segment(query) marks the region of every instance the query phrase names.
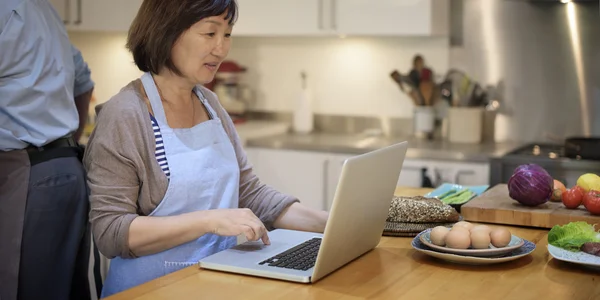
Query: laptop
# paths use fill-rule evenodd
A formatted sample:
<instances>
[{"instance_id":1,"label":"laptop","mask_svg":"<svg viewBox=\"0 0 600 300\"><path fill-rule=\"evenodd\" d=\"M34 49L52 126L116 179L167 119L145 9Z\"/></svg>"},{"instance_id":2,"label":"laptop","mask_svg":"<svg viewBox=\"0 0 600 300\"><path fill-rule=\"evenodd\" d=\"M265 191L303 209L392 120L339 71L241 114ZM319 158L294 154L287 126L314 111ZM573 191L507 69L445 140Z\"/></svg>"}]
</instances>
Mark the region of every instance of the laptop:
<instances>
[{"instance_id":1,"label":"laptop","mask_svg":"<svg viewBox=\"0 0 600 300\"><path fill-rule=\"evenodd\" d=\"M199 261L199 266L205 269L304 283L314 283L376 247L380 241L408 146L407 141L349 158L344 161L338 185L335 192L327 224L323 234L301 231L276 229L268 233L272 245L264 245L262 241L249 241L206 257Z\"/></svg>"}]
</instances>

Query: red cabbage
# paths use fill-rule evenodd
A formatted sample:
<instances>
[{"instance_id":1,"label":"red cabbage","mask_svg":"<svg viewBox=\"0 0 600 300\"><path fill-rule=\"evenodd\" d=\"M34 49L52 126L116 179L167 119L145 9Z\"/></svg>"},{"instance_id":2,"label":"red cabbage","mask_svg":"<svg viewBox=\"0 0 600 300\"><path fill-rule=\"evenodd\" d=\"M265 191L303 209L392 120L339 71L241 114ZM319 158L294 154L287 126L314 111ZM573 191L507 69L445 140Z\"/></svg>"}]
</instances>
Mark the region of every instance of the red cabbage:
<instances>
[{"instance_id":1,"label":"red cabbage","mask_svg":"<svg viewBox=\"0 0 600 300\"><path fill-rule=\"evenodd\" d=\"M513 199L526 206L537 206L546 203L551 198L553 191L553 179L546 170L538 165L532 164L525 164L516 168L508 183L509 196Z\"/></svg>"}]
</instances>

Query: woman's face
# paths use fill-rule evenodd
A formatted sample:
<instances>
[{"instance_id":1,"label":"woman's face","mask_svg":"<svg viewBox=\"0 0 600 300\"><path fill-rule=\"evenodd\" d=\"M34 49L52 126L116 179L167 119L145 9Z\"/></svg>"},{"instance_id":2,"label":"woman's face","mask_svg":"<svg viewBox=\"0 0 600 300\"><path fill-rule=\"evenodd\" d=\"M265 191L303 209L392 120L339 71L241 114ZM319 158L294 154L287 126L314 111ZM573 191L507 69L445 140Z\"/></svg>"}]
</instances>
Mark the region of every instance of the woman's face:
<instances>
[{"instance_id":1,"label":"woman's face","mask_svg":"<svg viewBox=\"0 0 600 300\"><path fill-rule=\"evenodd\" d=\"M231 44L231 35L232 27L225 18L226 13L225 15L209 17L201 20L193 25L179 37L172 50L172 60L177 69L179 69L185 78L189 80L192 84L205 84L211 82L222 61L227 57Z\"/></svg>"}]
</instances>

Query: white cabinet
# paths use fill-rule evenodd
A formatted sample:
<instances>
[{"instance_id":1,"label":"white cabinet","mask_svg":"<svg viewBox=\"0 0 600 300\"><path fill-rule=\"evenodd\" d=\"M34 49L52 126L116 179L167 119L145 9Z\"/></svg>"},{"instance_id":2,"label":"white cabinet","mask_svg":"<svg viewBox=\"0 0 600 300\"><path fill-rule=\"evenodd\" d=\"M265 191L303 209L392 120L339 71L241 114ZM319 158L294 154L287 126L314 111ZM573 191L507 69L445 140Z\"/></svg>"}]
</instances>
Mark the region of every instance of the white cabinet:
<instances>
[{"instance_id":1,"label":"white cabinet","mask_svg":"<svg viewBox=\"0 0 600 300\"><path fill-rule=\"evenodd\" d=\"M248 147L246 150L248 158L254 169L255 174L259 177L262 182L281 192L298 197L303 203L316 209L329 210L333 201L341 173L344 161L353 155L321 152ZM424 174L430 178L434 187L438 186L443 183L452 183L464 185L484 185L489 184L489 163L484 163L441 161L414 159L405 159L397 185L407 187L422 187L423 169L427 170ZM377 174L370 174L367 176L377 176Z\"/></svg>"},{"instance_id":2,"label":"white cabinet","mask_svg":"<svg viewBox=\"0 0 600 300\"><path fill-rule=\"evenodd\" d=\"M54 8L65 24L67 23L70 17L70 0L49 0L49 2Z\"/></svg>"},{"instance_id":3,"label":"white cabinet","mask_svg":"<svg viewBox=\"0 0 600 300\"><path fill-rule=\"evenodd\" d=\"M70 6L75 10L72 14L74 20L67 24L67 30L76 31L102 31L127 32L141 5L142 0L71 0L74 4Z\"/></svg>"},{"instance_id":4,"label":"white cabinet","mask_svg":"<svg viewBox=\"0 0 600 300\"><path fill-rule=\"evenodd\" d=\"M449 24L449 0L296 0L238 0L239 12L238 21L234 28L234 36L311 36L334 35L357 35L418 36L447 35Z\"/></svg>"},{"instance_id":5,"label":"white cabinet","mask_svg":"<svg viewBox=\"0 0 600 300\"><path fill-rule=\"evenodd\" d=\"M49 0L63 20L68 31L98 31L127 32L140 7L143 0Z\"/></svg>"},{"instance_id":6,"label":"white cabinet","mask_svg":"<svg viewBox=\"0 0 600 300\"><path fill-rule=\"evenodd\" d=\"M439 161L416 159L405 159L399 181L399 186L416 187L422 187L423 169L425 169L425 174L431 181L434 187L444 183L451 183L463 185L484 185L489 184L489 177L490 167L489 163L460 162L446 161Z\"/></svg>"},{"instance_id":7,"label":"white cabinet","mask_svg":"<svg viewBox=\"0 0 600 300\"><path fill-rule=\"evenodd\" d=\"M302 35L316 35L324 33L325 25L323 22L323 0L237 0L239 11L238 19L234 27L233 36L279 36Z\"/></svg>"},{"instance_id":8,"label":"white cabinet","mask_svg":"<svg viewBox=\"0 0 600 300\"><path fill-rule=\"evenodd\" d=\"M404 35L413 36L444 35L448 33L449 17L449 0L331 0L332 4L332 24L335 31L341 34L358 35Z\"/></svg>"},{"instance_id":9,"label":"white cabinet","mask_svg":"<svg viewBox=\"0 0 600 300\"><path fill-rule=\"evenodd\" d=\"M262 182L281 192L295 196L304 204L316 209L329 210L332 204L340 177L344 161L353 155L308 151L272 149L249 147L246 150L247 156L256 174Z\"/></svg>"},{"instance_id":10,"label":"white cabinet","mask_svg":"<svg viewBox=\"0 0 600 300\"><path fill-rule=\"evenodd\" d=\"M331 207L339 181L344 162L347 158L351 157L350 155L334 154L330 155L327 161L327 167L325 189L325 193L326 197L324 201L326 205L324 209L329 210Z\"/></svg>"},{"instance_id":11,"label":"white cabinet","mask_svg":"<svg viewBox=\"0 0 600 300\"><path fill-rule=\"evenodd\" d=\"M246 150L249 161L253 166L253 170L262 182L283 193L297 197L303 204L316 209L325 209L325 198L327 192L325 188L327 168L327 155L321 153L315 152L254 148L247 148Z\"/></svg>"}]
</instances>

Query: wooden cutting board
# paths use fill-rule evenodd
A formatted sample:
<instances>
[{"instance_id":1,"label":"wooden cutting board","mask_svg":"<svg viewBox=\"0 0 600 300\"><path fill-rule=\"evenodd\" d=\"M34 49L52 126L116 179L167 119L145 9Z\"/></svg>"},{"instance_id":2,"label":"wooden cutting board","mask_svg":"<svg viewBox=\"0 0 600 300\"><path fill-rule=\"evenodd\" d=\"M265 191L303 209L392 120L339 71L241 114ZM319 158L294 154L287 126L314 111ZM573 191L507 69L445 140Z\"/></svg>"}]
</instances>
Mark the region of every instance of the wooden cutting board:
<instances>
[{"instance_id":1,"label":"wooden cutting board","mask_svg":"<svg viewBox=\"0 0 600 300\"><path fill-rule=\"evenodd\" d=\"M566 209L561 202L548 202L536 207L530 207L524 206L509 197L508 188L506 184L499 184L460 207L462 217L468 221L523 226L545 228L551 228L555 225L563 225L575 221L583 221L593 224L600 224L600 216L595 216L586 211L582 204L578 209Z\"/></svg>"}]
</instances>

